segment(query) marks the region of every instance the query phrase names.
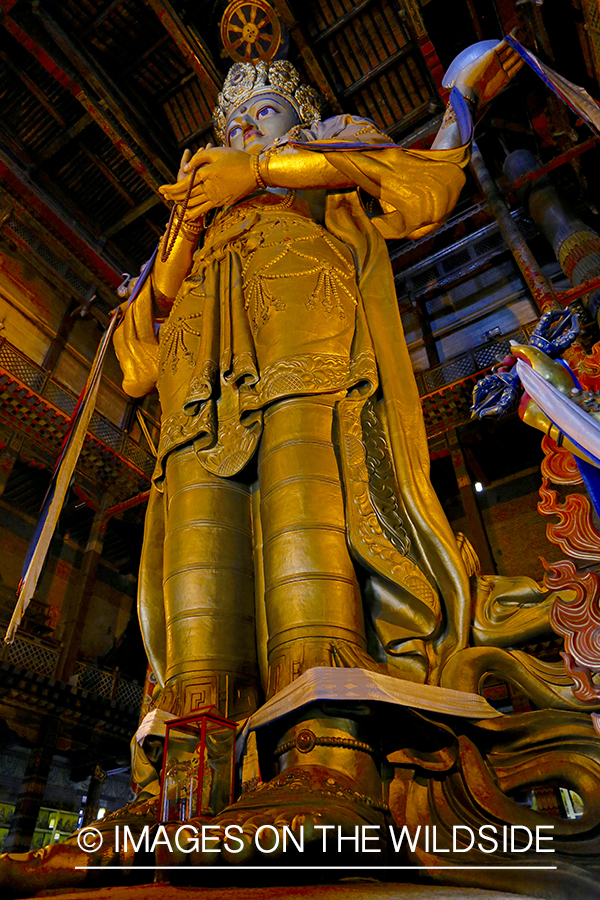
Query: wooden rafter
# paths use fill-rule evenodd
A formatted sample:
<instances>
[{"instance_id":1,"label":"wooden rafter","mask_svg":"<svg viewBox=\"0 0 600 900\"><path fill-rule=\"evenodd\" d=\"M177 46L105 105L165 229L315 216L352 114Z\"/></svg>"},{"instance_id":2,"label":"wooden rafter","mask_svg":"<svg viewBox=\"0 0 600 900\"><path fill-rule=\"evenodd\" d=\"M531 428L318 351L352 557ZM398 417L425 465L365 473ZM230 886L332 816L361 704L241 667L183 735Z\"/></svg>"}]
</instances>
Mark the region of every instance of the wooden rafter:
<instances>
[{"instance_id":1,"label":"wooden rafter","mask_svg":"<svg viewBox=\"0 0 600 900\"><path fill-rule=\"evenodd\" d=\"M172 38L183 57L200 78L203 85L214 103L221 88L222 79L210 52L202 40L198 32L191 26L186 26L168 0L145 0L158 17L160 22Z\"/></svg>"},{"instance_id":2,"label":"wooden rafter","mask_svg":"<svg viewBox=\"0 0 600 900\"><path fill-rule=\"evenodd\" d=\"M78 83L65 72L61 64L43 48L9 16L5 14L0 21L10 34L33 55L52 77L75 97L91 117L101 128L142 179L156 192L164 179L157 177L151 170L131 141L120 127L110 120L102 106ZM2 3L10 0L1 0Z\"/></svg>"},{"instance_id":3,"label":"wooden rafter","mask_svg":"<svg viewBox=\"0 0 600 900\"><path fill-rule=\"evenodd\" d=\"M24 169L22 165L27 165L27 157L21 156L21 166L16 163L14 157L14 148L3 148L0 142L0 177L4 183L2 191L7 192L12 187L10 197L20 218L33 217L37 223L33 230L39 231L41 227L48 233L50 243L56 239L56 235L60 235L61 245L55 249L59 256L69 259L65 254L66 246L77 259L84 259L96 277L81 274L84 280L101 280L107 286L115 287L121 282L120 274L125 263L123 259L111 259L107 254L99 255L99 245L90 237L91 225L84 232L85 218L66 200L60 200L61 206L42 188L33 182L28 168Z\"/></svg>"},{"instance_id":4,"label":"wooden rafter","mask_svg":"<svg viewBox=\"0 0 600 900\"><path fill-rule=\"evenodd\" d=\"M70 128L65 128L57 140L38 150L38 156L40 160L46 162L63 149L86 128L94 121L88 113L84 113Z\"/></svg>"},{"instance_id":5,"label":"wooden rafter","mask_svg":"<svg viewBox=\"0 0 600 900\"><path fill-rule=\"evenodd\" d=\"M295 16L290 7L288 0L273 0L272 4L277 14L285 26L291 38L296 45L301 55L312 82L317 85L329 104L333 112L338 114L343 111L337 95L326 73L318 61L311 47L308 39L297 22Z\"/></svg>"},{"instance_id":6,"label":"wooden rafter","mask_svg":"<svg viewBox=\"0 0 600 900\"><path fill-rule=\"evenodd\" d=\"M161 137L154 134L154 130L147 121L141 122L138 111L122 93L109 76L97 63L92 61L82 47L77 46L49 14L42 7L39 2L33 4L33 9L47 32L87 84L105 101L108 108L121 126L135 143L141 152L162 177L168 180L172 177L172 167L150 144L140 129L141 128L151 136L154 144L158 147L163 145ZM139 127L135 122L140 121Z\"/></svg>"},{"instance_id":7,"label":"wooden rafter","mask_svg":"<svg viewBox=\"0 0 600 900\"><path fill-rule=\"evenodd\" d=\"M153 195L135 207L127 213L112 225L104 230L102 237L105 241L109 239L134 221L141 217L146 215L153 207L164 201L157 195Z\"/></svg>"},{"instance_id":8,"label":"wooden rafter","mask_svg":"<svg viewBox=\"0 0 600 900\"><path fill-rule=\"evenodd\" d=\"M135 206L135 202L129 191L125 187L120 180L102 160L94 153L90 150L80 141L78 147L111 184L114 188L127 202L131 207Z\"/></svg>"},{"instance_id":9,"label":"wooden rafter","mask_svg":"<svg viewBox=\"0 0 600 900\"><path fill-rule=\"evenodd\" d=\"M16 75L38 101L62 128L66 127L66 121L55 105L28 74L11 60L6 53L0 51L0 58Z\"/></svg>"}]
</instances>

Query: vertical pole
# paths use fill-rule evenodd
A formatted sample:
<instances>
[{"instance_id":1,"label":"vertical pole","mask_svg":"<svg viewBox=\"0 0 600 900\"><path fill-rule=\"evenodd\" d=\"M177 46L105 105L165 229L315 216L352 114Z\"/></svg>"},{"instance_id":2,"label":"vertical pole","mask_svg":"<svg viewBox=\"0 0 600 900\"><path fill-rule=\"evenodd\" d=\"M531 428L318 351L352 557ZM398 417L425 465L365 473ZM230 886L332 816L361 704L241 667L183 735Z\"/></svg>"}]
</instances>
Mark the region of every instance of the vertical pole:
<instances>
[{"instance_id":1,"label":"vertical pole","mask_svg":"<svg viewBox=\"0 0 600 900\"><path fill-rule=\"evenodd\" d=\"M424 347L427 357L428 363L428 367L432 368L440 363L440 359L435 338L432 331L430 322L426 312L421 305L421 301L417 301L415 305L415 309L421 331Z\"/></svg>"},{"instance_id":2,"label":"vertical pole","mask_svg":"<svg viewBox=\"0 0 600 900\"><path fill-rule=\"evenodd\" d=\"M81 644L81 638L87 616L91 605L94 585L102 551L107 520L106 514L111 505L112 496L106 492L95 515L79 574L78 589L74 591L65 611L65 622L62 648L55 676L58 680L67 681L75 672L78 652Z\"/></svg>"},{"instance_id":3,"label":"vertical pole","mask_svg":"<svg viewBox=\"0 0 600 900\"><path fill-rule=\"evenodd\" d=\"M83 818L81 827L84 827L97 820L102 786L106 780L107 774L98 763L96 764L93 771L88 789Z\"/></svg>"},{"instance_id":4,"label":"vertical pole","mask_svg":"<svg viewBox=\"0 0 600 900\"><path fill-rule=\"evenodd\" d=\"M37 744L32 750L26 768L9 831L4 842L4 852L13 853L29 852L40 809L42 804L60 729L60 718L52 716L48 716L41 720Z\"/></svg>"},{"instance_id":5,"label":"vertical pole","mask_svg":"<svg viewBox=\"0 0 600 900\"><path fill-rule=\"evenodd\" d=\"M462 504L467 522L466 529L466 535L478 556L481 564L482 574L495 574L496 570L495 562L481 513L479 509L470 477L467 470L456 430L452 428L447 433L449 446Z\"/></svg>"},{"instance_id":6,"label":"vertical pole","mask_svg":"<svg viewBox=\"0 0 600 900\"><path fill-rule=\"evenodd\" d=\"M552 308L562 308L549 281L545 278L513 219L484 161L477 145L473 141L473 151L471 161L471 168L479 186L486 199L491 210L498 223L501 232L530 291L538 312L542 313Z\"/></svg>"},{"instance_id":7,"label":"vertical pole","mask_svg":"<svg viewBox=\"0 0 600 900\"><path fill-rule=\"evenodd\" d=\"M3 496L6 486L14 467L15 463L18 458L18 451L16 445L18 442L14 436L0 453L0 498Z\"/></svg>"},{"instance_id":8,"label":"vertical pole","mask_svg":"<svg viewBox=\"0 0 600 900\"><path fill-rule=\"evenodd\" d=\"M77 308L77 303L71 299L64 314L60 323L55 337L52 341L45 355L42 366L47 371L52 373L57 365L59 358L67 343L76 320L73 314Z\"/></svg>"}]
</instances>

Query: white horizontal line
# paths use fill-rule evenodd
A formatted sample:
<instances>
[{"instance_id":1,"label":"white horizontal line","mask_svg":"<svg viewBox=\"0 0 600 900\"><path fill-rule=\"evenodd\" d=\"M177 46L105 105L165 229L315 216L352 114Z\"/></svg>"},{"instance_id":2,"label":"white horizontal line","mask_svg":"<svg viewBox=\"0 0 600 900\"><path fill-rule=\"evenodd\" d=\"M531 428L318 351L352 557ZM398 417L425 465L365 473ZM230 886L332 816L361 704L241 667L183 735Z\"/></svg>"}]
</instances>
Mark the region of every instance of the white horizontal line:
<instances>
[{"instance_id":1,"label":"white horizontal line","mask_svg":"<svg viewBox=\"0 0 600 900\"><path fill-rule=\"evenodd\" d=\"M205 866L120 866L116 867L98 866L75 866L76 870L109 870L117 872L121 870L185 870L190 872L195 870L212 871L227 871L231 872L247 870L252 871L262 870L277 871L383 871L416 870L428 871L437 870L531 870L535 871L544 870L556 870L558 866L470 866L466 865L446 866L285 866L263 865L241 865L215 866L209 864Z\"/></svg>"}]
</instances>

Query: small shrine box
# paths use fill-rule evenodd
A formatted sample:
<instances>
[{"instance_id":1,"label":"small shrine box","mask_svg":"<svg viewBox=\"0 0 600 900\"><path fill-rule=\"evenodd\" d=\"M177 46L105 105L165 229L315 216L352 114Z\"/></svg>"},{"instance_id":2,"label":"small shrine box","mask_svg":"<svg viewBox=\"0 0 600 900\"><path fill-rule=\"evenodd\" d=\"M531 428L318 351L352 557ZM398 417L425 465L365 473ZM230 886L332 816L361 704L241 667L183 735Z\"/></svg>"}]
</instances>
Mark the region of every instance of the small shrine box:
<instances>
[{"instance_id":1,"label":"small shrine box","mask_svg":"<svg viewBox=\"0 0 600 900\"><path fill-rule=\"evenodd\" d=\"M205 707L186 717L167 721L161 784L161 793L159 809L159 822L184 822L195 817L213 817L233 802L235 760L236 723L223 718L214 707Z\"/></svg>"}]
</instances>

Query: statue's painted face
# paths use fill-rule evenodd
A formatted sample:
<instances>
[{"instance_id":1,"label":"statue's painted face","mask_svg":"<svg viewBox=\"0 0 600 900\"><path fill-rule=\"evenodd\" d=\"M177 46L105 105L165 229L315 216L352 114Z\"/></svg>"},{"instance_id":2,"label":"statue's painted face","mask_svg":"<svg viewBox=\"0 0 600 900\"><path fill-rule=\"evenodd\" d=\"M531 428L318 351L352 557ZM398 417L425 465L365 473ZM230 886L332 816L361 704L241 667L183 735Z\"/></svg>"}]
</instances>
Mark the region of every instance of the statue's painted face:
<instances>
[{"instance_id":1,"label":"statue's painted face","mask_svg":"<svg viewBox=\"0 0 600 900\"><path fill-rule=\"evenodd\" d=\"M288 101L277 95L266 92L252 97L233 110L228 119L227 128L227 146L256 155L268 144L276 138L284 135L299 122L296 112Z\"/></svg>"}]
</instances>

